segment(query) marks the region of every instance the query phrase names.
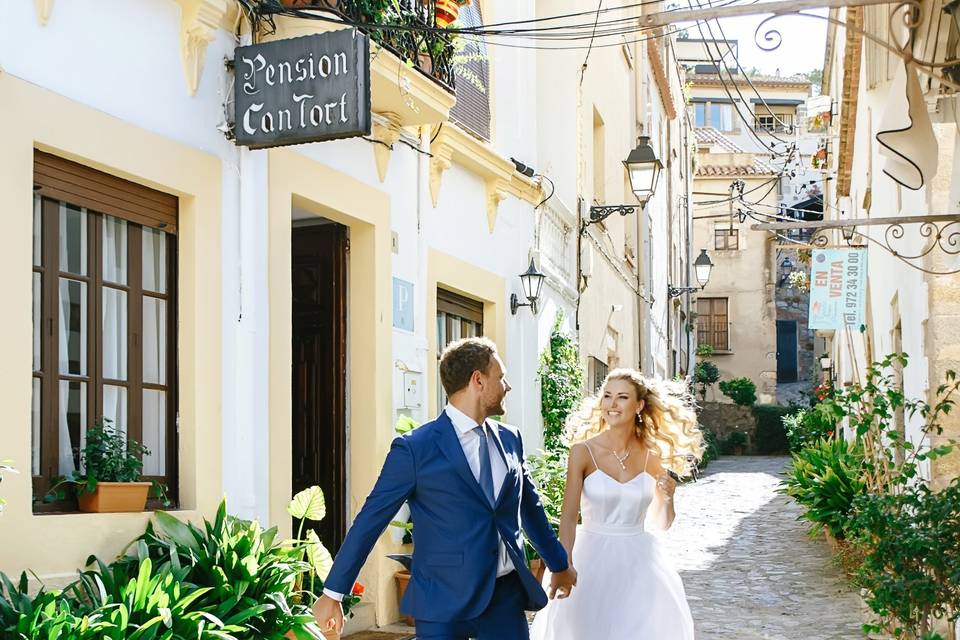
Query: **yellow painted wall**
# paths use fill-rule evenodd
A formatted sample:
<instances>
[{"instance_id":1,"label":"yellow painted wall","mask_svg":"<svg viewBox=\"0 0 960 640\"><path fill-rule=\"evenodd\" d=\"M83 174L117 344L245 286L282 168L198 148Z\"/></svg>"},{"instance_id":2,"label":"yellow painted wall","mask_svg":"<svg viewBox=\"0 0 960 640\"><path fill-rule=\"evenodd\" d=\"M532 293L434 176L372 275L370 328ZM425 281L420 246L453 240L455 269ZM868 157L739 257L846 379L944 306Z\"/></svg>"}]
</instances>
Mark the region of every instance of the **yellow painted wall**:
<instances>
[{"instance_id":1,"label":"yellow painted wall","mask_svg":"<svg viewBox=\"0 0 960 640\"><path fill-rule=\"evenodd\" d=\"M33 148L38 148L180 197L178 246L179 250L179 397L180 431L179 458L181 517L212 515L221 497L221 222L221 166L218 158L127 123L0 71L0 121L7 123L0 146L0 211L4 212L5 228L0 237L0 296L8 310L0 319L0 351L5 355L0 369L0 403L3 425L0 429L0 458L10 458L23 472L5 478L2 488L9 505L0 521L0 570L14 574L29 568L52 584L67 580L91 553L109 558L143 531L149 514L93 514L37 515L32 514L30 473L31 451L32 294L31 285L32 258Z\"/></svg>"},{"instance_id":2,"label":"yellow painted wall","mask_svg":"<svg viewBox=\"0 0 960 640\"><path fill-rule=\"evenodd\" d=\"M290 519L285 510L291 495L292 328L291 307L291 214L293 207L348 226L350 243L348 274L348 361L350 433L349 494L349 519L355 516L375 482L394 435L392 410L391 275L390 200L387 194L292 150L274 149L269 151L269 234L268 247L270 317L269 396L270 522L279 526L283 535L290 535ZM397 565L383 556L393 550L387 537L382 537L359 576L367 588L365 599L375 601L378 625L397 620L397 599L393 576Z\"/></svg>"}]
</instances>

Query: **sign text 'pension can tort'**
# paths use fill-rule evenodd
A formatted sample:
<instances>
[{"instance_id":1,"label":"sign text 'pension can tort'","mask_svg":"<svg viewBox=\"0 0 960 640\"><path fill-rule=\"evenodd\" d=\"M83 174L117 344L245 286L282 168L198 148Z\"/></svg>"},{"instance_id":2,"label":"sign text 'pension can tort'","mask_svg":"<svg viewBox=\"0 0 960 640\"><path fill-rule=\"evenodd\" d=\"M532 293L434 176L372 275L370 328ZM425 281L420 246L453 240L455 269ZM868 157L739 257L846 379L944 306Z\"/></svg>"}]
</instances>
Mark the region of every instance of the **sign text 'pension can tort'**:
<instances>
[{"instance_id":1,"label":"sign text 'pension can tort'","mask_svg":"<svg viewBox=\"0 0 960 640\"><path fill-rule=\"evenodd\" d=\"M235 83L236 143L253 148L263 148L368 135L371 129L369 40L366 35L353 28L236 48L235 56Z\"/></svg>"}]
</instances>

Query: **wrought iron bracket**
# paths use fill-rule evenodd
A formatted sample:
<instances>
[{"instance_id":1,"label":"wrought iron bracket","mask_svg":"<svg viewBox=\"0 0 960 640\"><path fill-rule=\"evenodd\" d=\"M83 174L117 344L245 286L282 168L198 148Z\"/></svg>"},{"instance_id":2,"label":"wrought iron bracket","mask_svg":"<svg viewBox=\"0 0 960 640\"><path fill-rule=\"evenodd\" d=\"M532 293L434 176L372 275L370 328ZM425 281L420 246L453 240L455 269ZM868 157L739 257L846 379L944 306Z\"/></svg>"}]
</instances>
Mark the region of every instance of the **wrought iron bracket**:
<instances>
[{"instance_id":1,"label":"wrought iron bracket","mask_svg":"<svg viewBox=\"0 0 960 640\"><path fill-rule=\"evenodd\" d=\"M701 290L701 287L697 287L693 286L689 287L676 287L672 285L668 285L668 299L681 296L681 295L689 293L695 293Z\"/></svg>"},{"instance_id":2,"label":"wrought iron bracket","mask_svg":"<svg viewBox=\"0 0 960 640\"><path fill-rule=\"evenodd\" d=\"M636 213L638 209L643 210L643 205L598 205L589 207L589 219L585 220L583 224L583 233L588 225L597 223L602 221L614 214L625 216Z\"/></svg>"}]
</instances>

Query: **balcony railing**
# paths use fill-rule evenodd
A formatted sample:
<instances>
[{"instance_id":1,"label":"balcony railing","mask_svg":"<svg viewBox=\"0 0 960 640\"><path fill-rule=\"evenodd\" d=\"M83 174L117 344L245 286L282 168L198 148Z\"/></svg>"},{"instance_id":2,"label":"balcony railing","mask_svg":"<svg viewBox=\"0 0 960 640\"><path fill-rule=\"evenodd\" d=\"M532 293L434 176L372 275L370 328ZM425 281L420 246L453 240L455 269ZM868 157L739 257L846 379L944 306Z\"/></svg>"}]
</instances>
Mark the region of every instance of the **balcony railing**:
<instances>
[{"instance_id":1,"label":"balcony railing","mask_svg":"<svg viewBox=\"0 0 960 640\"><path fill-rule=\"evenodd\" d=\"M399 29L363 28L362 23L439 29L436 19L436 0L395 0L391 2L371 2L367 0L282 0L283 6L297 9L318 8L334 12L352 22L360 24L360 29L368 33L373 41L391 51L403 60L410 62L430 77L444 85L452 91L455 85L453 64L454 50L453 40L456 34Z\"/></svg>"}]
</instances>

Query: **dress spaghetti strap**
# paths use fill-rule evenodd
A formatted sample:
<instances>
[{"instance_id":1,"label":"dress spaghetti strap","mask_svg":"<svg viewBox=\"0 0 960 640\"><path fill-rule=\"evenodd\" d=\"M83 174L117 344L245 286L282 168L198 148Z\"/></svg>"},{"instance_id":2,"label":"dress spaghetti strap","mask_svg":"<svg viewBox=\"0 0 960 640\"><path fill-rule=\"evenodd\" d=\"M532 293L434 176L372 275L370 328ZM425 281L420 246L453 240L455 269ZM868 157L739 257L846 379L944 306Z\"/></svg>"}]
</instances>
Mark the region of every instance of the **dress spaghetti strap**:
<instances>
[{"instance_id":1,"label":"dress spaghetti strap","mask_svg":"<svg viewBox=\"0 0 960 640\"><path fill-rule=\"evenodd\" d=\"M585 442L584 441L583 446L587 449L594 464L596 470L599 470L599 466L589 445Z\"/></svg>"},{"instance_id":2,"label":"dress spaghetti strap","mask_svg":"<svg viewBox=\"0 0 960 640\"><path fill-rule=\"evenodd\" d=\"M643 471L646 471L648 462L649 462L649 457L651 450L648 446L647 450L644 464L643 469Z\"/></svg>"}]
</instances>

